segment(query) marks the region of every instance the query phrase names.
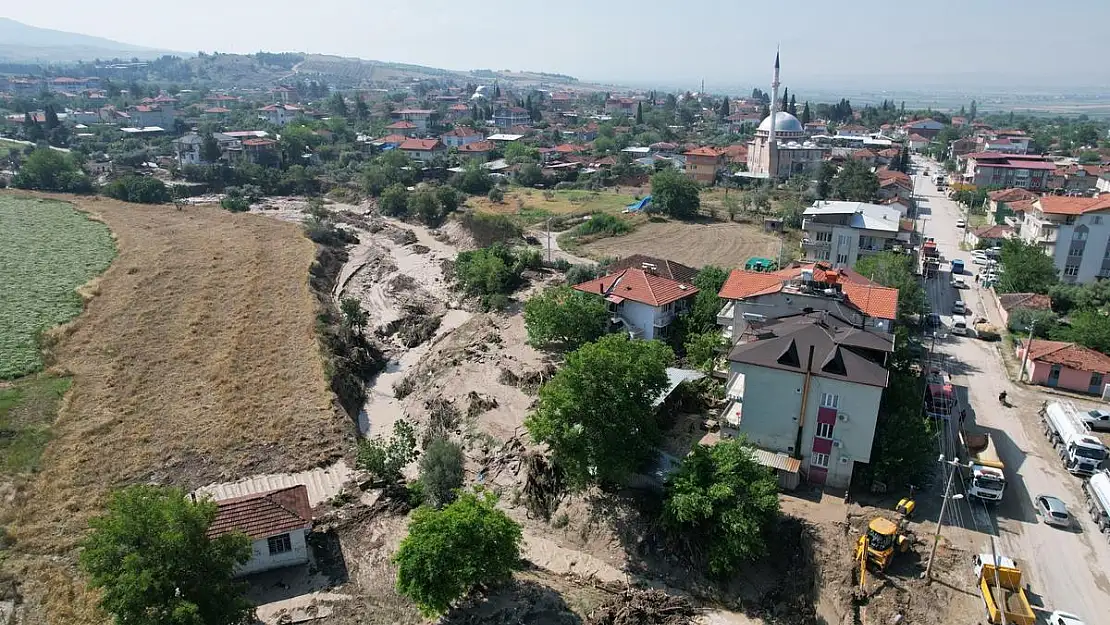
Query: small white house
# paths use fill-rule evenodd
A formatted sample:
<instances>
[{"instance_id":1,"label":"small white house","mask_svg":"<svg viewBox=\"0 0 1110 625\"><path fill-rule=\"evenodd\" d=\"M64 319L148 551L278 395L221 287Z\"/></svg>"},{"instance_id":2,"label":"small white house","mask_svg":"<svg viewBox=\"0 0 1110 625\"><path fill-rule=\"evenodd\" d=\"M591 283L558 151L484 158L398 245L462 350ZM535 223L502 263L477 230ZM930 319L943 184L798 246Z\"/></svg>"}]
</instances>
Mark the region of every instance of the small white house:
<instances>
[{"instance_id":1,"label":"small white house","mask_svg":"<svg viewBox=\"0 0 1110 625\"><path fill-rule=\"evenodd\" d=\"M210 538L235 532L243 532L252 540L252 553L250 559L236 570L236 575L246 575L284 567L306 564L309 559L307 536L312 527L312 513L306 486L299 485L270 491L216 501L218 512L207 532Z\"/></svg>"},{"instance_id":2,"label":"small white house","mask_svg":"<svg viewBox=\"0 0 1110 625\"><path fill-rule=\"evenodd\" d=\"M658 275L658 268L645 264L644 268L630 268L573 286L576 290L597 295L604 298L608 303L612 319L616 325L622 326L635 337L649 340L666 335L667 329L680 313L686 311L698 292L695 286Z\"/></svg>"}]
</instances>

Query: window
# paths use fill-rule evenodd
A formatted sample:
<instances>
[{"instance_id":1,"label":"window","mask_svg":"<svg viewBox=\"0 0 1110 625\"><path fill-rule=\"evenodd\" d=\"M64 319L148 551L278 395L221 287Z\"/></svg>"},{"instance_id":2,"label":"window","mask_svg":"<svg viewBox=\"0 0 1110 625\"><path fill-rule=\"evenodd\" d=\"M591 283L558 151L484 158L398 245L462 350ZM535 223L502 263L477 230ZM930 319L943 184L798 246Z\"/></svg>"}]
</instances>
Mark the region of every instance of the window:
<instances>
[{"instance_id":1,"label":"window","mask_svg":"<svg viewBox=\"0 0 1110 625\"><path fill-rule=\"evenodd\" d=\"M1096 215L1092 217L1092 222L1094 225L1098 225L1102 223L1102 216L1098 215Z\"/></svg>"},{"instance_id":2,"label":"window","mask_svg":"<svg viewBox=\"0 0 1110 625\"><path fill-rule=\"evenodd\" d=\"M839 398L839 394L826 393L822 393L821 398L821 407L830 408L838 408Z\"/></svg>"},{"instance_id":3,"label":"window","mask_svg":"<svg viewBox=\"0 0 1110 625\"><path fill-rule=\"evenodd\" d=\"M1066 265L1063 271L1063 275L1068 276L1078 276L1079 266L1077 265Z\"/></svg>"},{"instance_id":4,"label":"window","mask_svg":"<svg viewBox=\"0 0 1110 625\"><path fill-rule=\"evenodd\" d=\"M818 438L827 439L831 439L833 427L831 423L818 423L815 436Z\"/></svg>"},{"instance_id":5,"label":"window","mask_svg":"<svg viewBox=\"0 0 1110 625\"><path fill-rule=\"evenodd\" d=\"M849 235L838 235L838 246L843 246L851 244L852 237Z\"/></svg>"},{"instance_id":6,"label":"window","mask_svg":"<svg viewBox=\"0 0 1110 625\"><path fill-rule=\"evenodd\" d=\"M829 455L824 453L816 453L816 452L812 454L810 465L813 467L828 468L829 464Z\"/></svg>"},{"instance_id":7,"label":"window","mask_svg":"<svg viewBox=\"0 0 1110 625\"><path fill-rule=\"evenodd\" d=\"M290 552L292 551L291 539L290 534L286 533L268 538L268 544L269 554L272 556Z\"/></svg>"},{"instance_id":8,"label":"window","mask_svg":"<svg viewBox=\"0 0 1110 625\"><path fill-rule=\"evenodd\" d=\"M848 255L846 254L838 254L837 257L836 263L839 264L847 264L848 262Z\"/></svg>"},{"instance_id":9,"label":"window","mask_svg":"<svg viewBox=\"0 0 1110 625\"><path fill-rule=\"evenodd\" d=\"M815 233L815 240L818 242L831 242L832 238L832 232L823 232L819 231Z\"/></svg>"}]
</instances>

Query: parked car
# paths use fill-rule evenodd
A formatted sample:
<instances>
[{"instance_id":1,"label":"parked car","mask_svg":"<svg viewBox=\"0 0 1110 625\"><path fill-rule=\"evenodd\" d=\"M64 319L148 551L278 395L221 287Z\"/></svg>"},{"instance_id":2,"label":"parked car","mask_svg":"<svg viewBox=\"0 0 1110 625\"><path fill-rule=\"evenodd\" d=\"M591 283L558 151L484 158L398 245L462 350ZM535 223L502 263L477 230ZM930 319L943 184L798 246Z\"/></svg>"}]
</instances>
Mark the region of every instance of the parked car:
<instances>
[{"instance_id":1,"label":"parked car","mask_svg":"<svg viewBox=\"0 0 1110 625\"><path fill-rule=\"evenodd\" d=\"M984 265L988 264L989 260L984 256L978 256L972 255L972 263L978 265Z\"/></svg>"},{"instance_id":2,"label":"parked car","mask_svg":"<svg viewBox=\"0 0 1110 625\"><path fill-rule=\"evenodd\" d=\"M958 228L962 229L966 227L966 221L962 219L961 219L956 222L957 229Z\"/></svg>"},{"instance_id":3,"label":"parked car","mask_svg":"<svg viewBox=\"0 0 1110 625\"><path fill-rule=\"evenodd\" d=\"M1046 524L1061 527L1070 527L1071 523L1071 519L1065 503L1057 497L1050 495L1042 494L1035 497L1035 507L1037 514L1041 516Z\"/></svg>"},{"instance_id":4,"label":"parked car","mask_svg":"<svg viewBox=\"0 0 1110 625\"><path fill-rule=\"evenodd\" d=\"M1110 432L1110 412L1099 409L1092 409L1081 416L1083 420L1091 430L1098 431L1106 431Z\"/></svg>"},{"instance_id":5,"label":"parked car","mask_svg":"<svg viewBox=\"0 0 1110 625\"><path fill-rule=\"evenodd\" d=\"M953 313L961 315L966 314L967 310L965 302L962 300L956 300L953 305Z\"/></svg>"},{"instance_id":6,"label":"parked car","mask_svg":"<svg viewBox=\"0 0 1110 625\"><path fill-rule=\"evenodd\" d=\"M930 313L926 319L926 326L934 328L938 328L942 326L942 320L940 315L935 313Z\"/></svg>"},{"instance_id":7,"label":"parked car","mask_svg":"<svg viewBox=\"0 0 1110 625\"><path fill-rule=\"evenodd\" d=\"M957 276L952 278L951 285L953 288L960 289L966 288L966 283L962 277Z\"/></svg>"},{"instance_id":8,"label":"parked car","mask_svg":"<svg viewBox=\"0 0 1110 625\"><path fill-rule=\"evenodd\" d=\"M1047 622L1048 625L1085 625L1084 621L1077 615L1063 611L1055 611L1048 617Z\"/></svg>"}]
</instances>

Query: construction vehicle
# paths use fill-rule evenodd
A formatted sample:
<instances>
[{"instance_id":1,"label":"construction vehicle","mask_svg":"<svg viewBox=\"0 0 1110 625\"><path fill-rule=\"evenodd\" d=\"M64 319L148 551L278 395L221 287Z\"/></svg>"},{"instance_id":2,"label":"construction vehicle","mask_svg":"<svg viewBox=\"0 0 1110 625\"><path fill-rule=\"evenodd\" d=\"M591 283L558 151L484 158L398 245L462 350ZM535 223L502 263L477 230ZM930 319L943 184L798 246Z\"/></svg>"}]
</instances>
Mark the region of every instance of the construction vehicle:
<instances>
[{"instance_id":1,"label":"construction vehicle","mask_svg":"<svg viewBox=\"0 0 1110 625\"><path fill-rule=\"evenodd\" d=\"M915 501L908 496L899 501L896 510L900 518L895 522L883 517L877 517L871 520L865 534L858 539L855 557L858 574L859 588L865 588L867 569L869 565L880 572L886 570L896 553L906 553L913 543L913 535L907 531L906 526L916 507Z\"/></svg>"},{"instance_id":2,"label":"construction vehicle","mask_svg":"<svg viewBox=\"0 0 1110 625\"><path fill-rule=\"evenodd\" d=\"M1104 533L1110 532L1110 470L1105 469L1090 477L1083 485L1083 490L1086 499L1088 511L1099 530Z\"/></svg>"},{"instance_id":3,"label":"construction vehicle","mask_svg":"<svg viewBox=\"0 0 1110 625\"><path fill-rule=\"evenodd\" d=\"M1004 622L1009 625L1035 625L1037 620L1022 584L1022 571L1006 557L1000 566L991 561L984 561L979 568L978 584L988 615L988 622L996 625L1000 625Z\"/></svg>"},{"instance_id":4,"label":"construction vehicle","mask_svg":"<svg viewBox=\"0 0 1110 625\"><path fill-rule=\"evenodd\" d=\"M976 333L976 337L985 341L997 341L1001 339L1001 334L998 328L992 324L984 317L980 317L975 320L973 327Z\"/></svg>"},{"instance_id":5,"label":"construction vehicle","mask_svg":"<svg viewBox=\"0 0 1110 625\"><path fill-rule=\"evenodd\" d=\"M1057 450L1067 470L1072 474L1088 476L1093 475L1099 468L1108 455L1108 450L1099 438L1090 433L1077 408L1071 402L1053 401L1043 403L1040 413L1046 435Z\"/></svg>"},{"instance_id":6,"label":"construction vehicle","mask_svg":"<svg viewBox=\"0 0 1110 625\"><path fill-rule=\"evenodd\" d=\"M971 478L967 488L968 495L989 501L998 501L1002 499L1006 483L1004 464L998 454L989 432L975 432L962 428L958 434L962 447L966 469L965 475Z\"/></svg>"}]
</instances>

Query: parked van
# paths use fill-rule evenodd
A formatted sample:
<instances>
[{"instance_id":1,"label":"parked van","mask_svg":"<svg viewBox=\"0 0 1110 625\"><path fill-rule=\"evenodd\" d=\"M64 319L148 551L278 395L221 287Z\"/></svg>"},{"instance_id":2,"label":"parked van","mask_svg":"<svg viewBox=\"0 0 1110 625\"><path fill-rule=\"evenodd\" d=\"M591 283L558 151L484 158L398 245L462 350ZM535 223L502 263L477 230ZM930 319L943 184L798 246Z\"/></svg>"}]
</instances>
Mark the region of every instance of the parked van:
<instances>
[{"instance_id":1,"label":"parked van","mask_svg":"<svg viewBox=\"0 0 1110 625\"><path fill-rule=\"evenodd\" d=\"M951 262L951 273L954 275L963 274L965 268L964 261L960 259L953 259Z\"/></svg>"},{"instance_id":2,"label":"parked van","mask_svg":"<svg viewBox=\"0 0 1110 625\"><path fill-rule=\"evenodd\" d=\"M952 329L953 334L962 335L967 335L967 319L962 315L954 315Z\"/></svg>"}]
</instances>

